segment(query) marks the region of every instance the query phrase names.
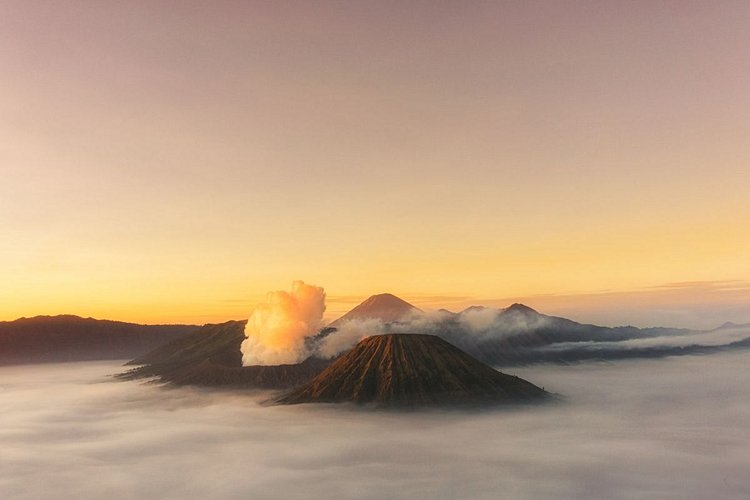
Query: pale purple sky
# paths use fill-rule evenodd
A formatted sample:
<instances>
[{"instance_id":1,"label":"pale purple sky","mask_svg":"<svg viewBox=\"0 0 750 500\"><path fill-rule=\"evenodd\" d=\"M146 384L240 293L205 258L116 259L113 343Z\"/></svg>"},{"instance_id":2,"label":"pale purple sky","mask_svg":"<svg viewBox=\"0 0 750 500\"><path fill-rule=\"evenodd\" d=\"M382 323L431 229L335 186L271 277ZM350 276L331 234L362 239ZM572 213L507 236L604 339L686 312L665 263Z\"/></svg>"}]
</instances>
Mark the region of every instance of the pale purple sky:
<instances>
[{"instance_id":1,"label":"pale purple sky","mask_svg":"<svg viewBox=\"0 0 750 500\"><path fill-rule=\"evenodd\" d=\"M587 315L586 297L601 290L628 294L669 283L750 280L750 90L750 2L157 2L0 1L0 273L0 318L65 311L137 320L219 319L247 314L231 301L253 300L298 278L326 287L331 296L363 296L384 290L410 297L435 296L481 299L559 295L582 298L556 312ZM722 310L711 296L700 302L684 307L694 316L711 305L712 317L750 321L749 296ZM632 323L664 320L645 299L633 314ZM609 309L588 310L599 318L621 321L623 308L614 301Z\"/></svg>"}]
</instances>

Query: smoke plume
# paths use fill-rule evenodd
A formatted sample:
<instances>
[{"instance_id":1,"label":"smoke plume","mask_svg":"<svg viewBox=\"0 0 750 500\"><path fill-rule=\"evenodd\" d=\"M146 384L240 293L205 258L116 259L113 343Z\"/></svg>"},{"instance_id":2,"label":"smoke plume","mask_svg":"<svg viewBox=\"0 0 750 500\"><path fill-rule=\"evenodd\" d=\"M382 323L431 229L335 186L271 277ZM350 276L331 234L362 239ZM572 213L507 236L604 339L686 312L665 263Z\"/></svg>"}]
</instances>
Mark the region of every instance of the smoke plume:
<instances>
[{"instance_id":1,"label":"smoke plume","mask_svg":"<svg viewBox=\"0 0 750 500\"><path fill-rule=\"evenodd\" d=\"M293 281L291 292L277 291L268 293L266 302L255 307L250 316L245 329L246 340L242 343L243 365L268 365L291 364L303 361L308 355L304 341L305 337L316 333L320 329L325 308L325 293L324 288L306 284L301 281Z\"/></svg>"}]
</instances>

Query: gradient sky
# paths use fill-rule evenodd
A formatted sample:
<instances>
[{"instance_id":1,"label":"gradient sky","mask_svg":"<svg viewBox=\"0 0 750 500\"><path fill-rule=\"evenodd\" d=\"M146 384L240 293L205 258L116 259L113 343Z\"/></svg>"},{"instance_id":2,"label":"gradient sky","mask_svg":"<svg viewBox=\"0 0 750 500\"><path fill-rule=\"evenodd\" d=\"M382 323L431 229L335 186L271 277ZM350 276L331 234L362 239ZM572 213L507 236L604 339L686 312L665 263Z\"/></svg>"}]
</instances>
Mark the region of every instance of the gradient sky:
<instances>
[{"instance_id":1,"label":"gradient sky","mask_svg":"<svg viewBox=\"0 0 750 500\"><path fill-rule=\"evenodd\" d=\"M543 311L601 323L708 325L726 320L750 320L750 2L657 2L302 2L0 1L0 319L61 312L146 322L203 322L245 317L267 290L287 289L295 278L326 287L331 317L371 294L388 290L425 307L459 307L475 303L502 305L519 298Z\"/></svg>"}]
</instances>

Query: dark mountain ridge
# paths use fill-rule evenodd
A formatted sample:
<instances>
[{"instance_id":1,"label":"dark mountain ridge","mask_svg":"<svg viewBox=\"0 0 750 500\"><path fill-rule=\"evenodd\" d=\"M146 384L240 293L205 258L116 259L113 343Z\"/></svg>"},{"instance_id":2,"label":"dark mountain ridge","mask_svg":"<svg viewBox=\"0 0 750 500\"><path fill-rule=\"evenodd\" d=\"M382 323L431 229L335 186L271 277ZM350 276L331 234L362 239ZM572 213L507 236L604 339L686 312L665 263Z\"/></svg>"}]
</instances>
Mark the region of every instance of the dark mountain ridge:
<instances>
[{"instance_id":1,"label":"dark mountain ridge","mask_svg":"<svg viewBox=\"0 0 750 500\"><path fill-rule=\"evenodd\" d=\"M610 360L632 358L651 358L690 354L708 354L725 349L750 347L750 340L733 342L726 346L676 345L617 345L621 341L662 337L667 341L670 336L704 333L685 329L664 328L606 327L578 323L568 319L542 314L525 305L517 303L503 309L474 306L457 313L443 313L437 320L410 322L420 310L392 294L380 294L369 298L333 324L349 319L378 319L385 325L386 333L401 331L438 336L481 361L496 367L525 365L537 363L571 363L588 360ZM124 374L124 378L158 377L162 382L180 385L226 385L242 387L289 388L308 381L333 361L313 356L299 365L243 367L240 347L244 339L245 321L231 321L223 324L203 326L193 333L181 337L133 360L131 364L140 366ZM309 352L316 353L321 342L338 331L336 327L329 326L304 340ZM470 323L474 314L493 323L473 329ZM735 328L739 325L729 325L724 328Z\"/></svg>"},{"instance_id":2,"label":"dark mountain ridge","mask_svg":"<svg viewBox=\"0 0 750 500\"><path fill-rule=\"evenodd\" d=\"M11 364L121 359L127 359L139 356L165 343L186 336L200 327L191 325L145 325L123 322L80 317L73 315L60 315L56 316L40 316L0 322L0 365Z\"/></svg>"},{"instance_id":3,"label":"dark mountain ridge","mask_svg":"<svg viewBox=\"0 0 750 500\"><path fill-rule=\"evenodd\" d=\"M514 366L540 362L574 362L579 355L581 359L615 359L621 354L620 350L599 351L595 355L591 351L573 350L556 360L556 352L543 351L546 347L566 343L617 342L627 340L691 334L694 330L671 328L606 327L580 323L564 318L545 315L525 305L517 303L503 309L494 309L496 315L492 326L485 331L475 332L467 322L470 314L494 310L481 306L474 306L454 315L448 315L441 321L434 323L428 333L439 336L480 360L494 366ZM668 349L649 351L644 349L627 353L622 352L622 357L649 357L653 354L667 355Z\"/></svg>"},{"instance_id":4,"label":"dark mountain ridge","mask_svg":"<svg viewBox=\"0 0 750 500\"><path fill-rule=\"evenodd\" d=\"M495 366L515 366L539 363L569 363L588 360L611 360L631 358L649 358L717 352L716 348L699 345L687 346L657 345L646 347L621 346L610 347L590 345L663 337L666 345L670 343L668 337L684 335L705 334L719 330L744 328L749 325L726 324L718 329L707 331L662 327L640 328L632 326L610 327L579 323L570 319L542 314L525 304L515 303L502 309L478 305L468 307L457 313L442 309L438 315L419 318L418 309L388 293L388 301L400 303L402 314L378 316L378 309L370 306L380 295L368 299L318 334L305 341L312 353L326 337L333 335L345 319L379 319L386 333L402 331L437 335L482 361ZM726 348L742 348L743 342L734 342Z\"/></svg>"}]
</instances>

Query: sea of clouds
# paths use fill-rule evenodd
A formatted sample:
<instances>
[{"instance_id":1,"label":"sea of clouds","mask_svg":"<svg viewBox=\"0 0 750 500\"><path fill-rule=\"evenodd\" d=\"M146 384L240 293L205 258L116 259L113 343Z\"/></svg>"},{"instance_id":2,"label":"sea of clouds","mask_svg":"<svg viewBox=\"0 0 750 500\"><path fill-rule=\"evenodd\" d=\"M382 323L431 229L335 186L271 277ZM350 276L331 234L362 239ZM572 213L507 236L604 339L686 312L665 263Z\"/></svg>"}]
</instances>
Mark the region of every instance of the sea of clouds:
<instances>
[{"instance_id":1,"label":"sea of clouds","mask_svg":"<svg viewBox=\"0 0 750 500\"><path fill-rule=\"evenodd\" d=\"M143 382L117 382L107 375L121 370L117 364L100 362L2 367L0 375L0 497L11 499L81 498L143 499L244 498L746 498L750 487L750 431L747 424L750 413L750 352L661 359L522 368L509 371L565 396L563 403L483 412L374 412L343 406L266 406L269 393L226 393L186 388L166 389Z\"/></svg>"}]
</instances>

